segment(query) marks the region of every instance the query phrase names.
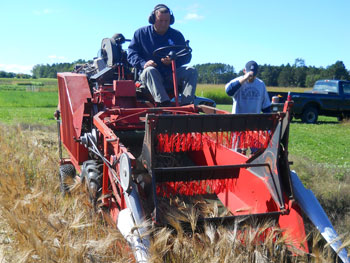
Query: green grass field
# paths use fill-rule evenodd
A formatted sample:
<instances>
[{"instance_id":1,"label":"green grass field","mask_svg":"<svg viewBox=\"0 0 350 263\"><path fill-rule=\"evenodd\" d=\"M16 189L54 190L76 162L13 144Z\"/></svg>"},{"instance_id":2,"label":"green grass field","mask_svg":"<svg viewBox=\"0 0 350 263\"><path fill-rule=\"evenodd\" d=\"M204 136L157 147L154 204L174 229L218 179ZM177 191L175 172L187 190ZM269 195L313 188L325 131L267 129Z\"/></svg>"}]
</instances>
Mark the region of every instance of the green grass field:
<instances>
[{"instance_id":1,"label":"green grass field","mask_svg":"<svg viewBox=\"0 0 350 263\"><path fill-rule=\"evenodd\" d=\"M35 80L17 79L0 79L0 122L7 123L22 123L31 124L54 125L55 121L53 114L57 107L58 98L57 79L39 79ZM291 125L290 140L290 153L293 155L307 158L314 162L321 164L327 167L343 167L350 170L350 151L346 145L350 140L350 127L349 123L340 123L334 118L320 116L318 124L312 125L303 124L299 121L293 121ZM199 84L196 93L199 96L209 97L213 99L217 98L222 101L228 100L227 104L218 104L218 108L231 112L232 107L231 102L231 98L227 96L224 90L224 85L215 85ZM27 91L23 89L29 83L40 84L38 92ZM268 88L269 90L278 91L287 91L292 89L290 88ZM299 92L306 90L300 88L291 88L295 91ZM5 85L8 88L4 89Z\"/></svg>"},{"instance_id":2,"label":"green grass field","mask_svg":"<svg viewBox=\"0 0 350 263\"><path fill-rule=\"evenodd\" d=\"M203 96L209 92L213 92L222 95L223 93L226 97L227 96L225 93L225 84L199 84L197 85L196 94L199 96ZM267 90L270 91L275 91L286 92L290 91L295 92L303 92L311 89L306 88L288 87L287 87L267 87Z\"/></svg>"},{"instance_id":3,"label":"green grass field","mask_svg":"<svg viewBox=\"0 0 350 263\"><path fill-rule=\"evenodd\" d=\"M1 107L19 107L23 108L32 107L53 107L57 106L58 100L58 96L57 92L37 92L17 91L0 91L0 103Z\"/></svg>"},{"instance_id":4,"label":"green grass field","mask_svg":"<svg viewBox=\"0 0 350 263\"><path fill-rule=\"evenodd\" d=\"M0 107L0 122L8 124L18 124L20 123L32 125L37 124L48 126L48 125L52 125L57 122L54 118L54 113L57 107Z\"/></svg>"},{"instance_id":5,"label":"green grass field","mask_svg":"<svg viewBox=\"0 0 350 263\"><path fill-rule=\"evenodd\" d=\"M223 84L199 84L198 86L197 84L196 94L197 96L206 97L210 98L217 102L217 104L231 104L232 100L231 97L227 96L225 92L225 85ZM270 91L289 92L287 91L298 92L304 92L309 89L304 88L286 87L267 87L267 90Z\"/></svg>"},{"instance_id":6,"label":"green grass field","mask_svg":"<svg viewBox=\"0 0 350 263\"><path fill-rule=\"evenodd\" d=\"M23 91L28 90L47 91L57 92L57 79L48 79L44 78L40 79L18 79L4 78L0 78L0 91L3 90L21 90Z\"/></svg>"},{"instance_id":7,"label":"green grass field","mask_svg":"<svg viewBox=\"0 0 350 263\"><path fill-rule=\"evenodd\" d=\"M53 115L57 106L58 98L57 79L22 80L6 79L0 79L0 121L6 123L20 123L50 125L56 124ZM290 153L293 155L307 158L326 167L343 167L350 170L350 151L346 143L350 141L350 127L349 123L340 123L334 118L320 116L318 124L312 125L304 124L297 120L292 122L290 136ZM209 97L213 99L217 98L222 101L229 100L228 104L218 104L218 108L231 112L232 107L231 102L231 98L226 95L224 89L224 85L215 85L199 84L196 93L199 96ZM38 92L27 91L23 89L29 83L40 84ZM292 88L268 88L269 90L278 91L287 91ZM302 91L306 89L293 88L293 91ZM4 89L5 85L8 89Z\"/></svg>"},{"instance_id":8,"label":"green grass field","mask_svg":"<svg viewBox=\"0 0 350 263\"><path fill-rule=\"evenodd\" d=\"M55 123L55 120L53 114L57 107L58 99L57 79L37 79L33 80L23 79L12 79L0 78L0 122L9 124L14 123L23 123L32 125L36 124L45 125L51 125Z\"/></svg>"}]
</instances>

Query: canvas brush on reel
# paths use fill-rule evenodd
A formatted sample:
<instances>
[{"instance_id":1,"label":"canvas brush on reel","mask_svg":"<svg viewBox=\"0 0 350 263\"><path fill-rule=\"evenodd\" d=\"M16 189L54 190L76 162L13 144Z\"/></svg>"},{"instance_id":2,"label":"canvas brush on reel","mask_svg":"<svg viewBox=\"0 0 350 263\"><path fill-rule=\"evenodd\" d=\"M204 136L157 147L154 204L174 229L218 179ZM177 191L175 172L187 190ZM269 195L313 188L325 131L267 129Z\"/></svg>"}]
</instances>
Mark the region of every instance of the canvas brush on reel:
<instances>
[{"instance_id":1,"label":"canvas brush on reel","mask_svg":"<svg viewBox=\"0 0 350 263\"><path fill-rule=\"evenodd\" d=\"M166 152L195 151L202 150L204 145L215 145L218 147L225 147L231 149L264 148L267 147L278 121L284 117L279 114L269 114L259 116L257 115L244 114L240 115L178 115L164 116L162 115L154 117L149 116L149 122L155 123L153 129L156 137L155 146L157 152Z\"/></svg>"},{"instance_id":2,"label":"canvas brush on reel","mask_svg":"<svg viewBox=\"0 0 350 263\"><path fill-rule=\"evenodd\" d=\"M189 196L211 194L218 195L226 191L234 192L236 183L243 169L247 174L249 168L256 167L262 167L267 172L260 177L272 177L272 164L261 161L250 163L249 158L241 152L249 150L251 159L257 159L266 149L277 148L278 144L272 146L272 137L276 135L280 141L280 132L275 132L285 114L275 114L253 115L249 114L241 115L147 115L146 132L142 156L144 165L149 169L155 183L155 192L157 196L169 197L176 195L185 195ZM165 166L158 157L165 154L173 158L182 153L182 159L188 159L187 163L178 163L173 166ZM274 197L282 191L272 189ZM278 199L279 206L283 207L280 195ZM275 159L269 162L276 162Z\"/></svg>"},{"instance_id":3,"label":"canvas brush on reel","mask_svg":"<svg viewBox=\"0 0 350 263\"><path fill-rule=\"evenodd\" d=\"M167 153L184 151L197 151L203 149L203 144L214 144L220 147L225 147L230 149L267 148L269 142L271 138L271 131L242 131L238 132L210 132L202 133L196 132L192 133L180 134L179 133L170 135L166 133L157 135L157 152L161 153L163 152Z\"/></svg>"}]
</instances>

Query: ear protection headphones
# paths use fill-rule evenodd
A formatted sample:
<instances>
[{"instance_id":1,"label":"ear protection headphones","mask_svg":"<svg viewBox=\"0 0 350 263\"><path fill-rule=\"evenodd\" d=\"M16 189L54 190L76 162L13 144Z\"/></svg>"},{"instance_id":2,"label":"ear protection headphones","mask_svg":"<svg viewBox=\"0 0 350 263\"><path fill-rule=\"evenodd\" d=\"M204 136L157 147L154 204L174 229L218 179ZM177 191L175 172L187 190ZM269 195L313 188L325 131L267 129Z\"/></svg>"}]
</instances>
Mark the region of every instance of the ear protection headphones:
<instances>
[{"instance_id":1,"label":"ear protection headphones","mask_svg":"<svg viewBox=\"0 0 350 263\"><path fill-rule=\"evenodd\" d=\"M170 25L172 25L173 24L175 20L174 16L172 12L166 5L162 4L159 4L155 6L154 9L151 13L148 20L150 24L154 24L155 22L155 12L160 9L163 8L167 9L170 15Z\"/></svg>"}]
</instances>

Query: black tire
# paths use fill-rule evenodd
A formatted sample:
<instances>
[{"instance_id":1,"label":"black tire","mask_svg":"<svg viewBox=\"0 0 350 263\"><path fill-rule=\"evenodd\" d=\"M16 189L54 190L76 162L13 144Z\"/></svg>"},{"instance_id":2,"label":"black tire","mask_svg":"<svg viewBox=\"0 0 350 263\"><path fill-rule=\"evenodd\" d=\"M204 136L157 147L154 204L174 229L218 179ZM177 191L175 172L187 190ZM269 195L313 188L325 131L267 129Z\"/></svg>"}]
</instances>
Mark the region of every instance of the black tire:
<instances>
[{"instance_id":1,"label":"black tire","mask_svg":"<svg viewBox=\"0 0 350 263\"><path fill-rule=\"evenodd\" d=\"M293 114L293 117L296 119L301 119L301 115Z\"/></svg>"},{"instance_id":2,"label":"black tire","mask_svg":"<svg viewBox=\"0 0 350 263\"><path fill-rule=\"evenodd\" d=\"M303 112L301 117L302 121L302 122L310 124L315 123L317 122L318 116L318 112L317 108L316 108L312 106L307 106L309 107L305 108Z\"/></svg>"},{"instance_id":3,"label":"black tire","mask_svg":"<svg viewBox=\"0 0 350 263\"><path fill-rule=\"evenodd\" d=\"M347 121L350 120L350 114L341 114L341 115L337 117L337 118L339 122L343 121Z\"/></svg>"},{"instance_id":4,"label":"black tire","mask_svg":"<svg viewBox=\"0 0 350 263\"><path fill-rule=\"evenodd\" d=\"M96 160L88 160L83 163L83 165L81 175L81 180L83 184L85 184L87 190L89 194L89 198L91 203L94 207L96 209L98 197L101 195L102 180L103 172L103 163L100 162Z\"/></svg>"},{"instance_id":5,"label":"black tire","mask_svg":"<svg viewBox=\"0 0 350 263\"><path fill-rule=\"evenodd\" d=\"M293 118L295 118L295 117L292 113L290 116L290 120L288 121L292 122Z\"/></svg>"},{"instance_id":6,"label":"black tire","mask_svg":"<svg viewBox=\"0 0 350 263\"><path fill-rule=\"evenodd\" d=\"M65 164L60 166L59 171L60 189L61 193L64 195L70 192L70 187L72 184L76 175L76 171L74 166L71 164Z\"/></svg>"}]
</instances>

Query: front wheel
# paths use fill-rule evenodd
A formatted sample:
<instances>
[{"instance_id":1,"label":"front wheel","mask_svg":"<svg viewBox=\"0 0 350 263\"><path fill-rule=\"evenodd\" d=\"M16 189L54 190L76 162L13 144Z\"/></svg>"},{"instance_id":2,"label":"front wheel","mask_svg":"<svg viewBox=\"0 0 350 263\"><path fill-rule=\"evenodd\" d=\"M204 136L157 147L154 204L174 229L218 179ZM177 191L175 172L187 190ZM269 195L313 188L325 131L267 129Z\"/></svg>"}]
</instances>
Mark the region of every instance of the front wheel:
<instances>
[{"instance_id":1,"label":"front wheel","mask_svg":"<svg viewBox=\"0 0 350 263\"><path fill-rule=\"evenodd\" d=\"M317 108L313 107L314 106L310 106L306 108L305 108L302 114L301 118L304 123L313 124L311 123L316 123L318 118L318 112Z\"/></svg>"}]
</instances>

